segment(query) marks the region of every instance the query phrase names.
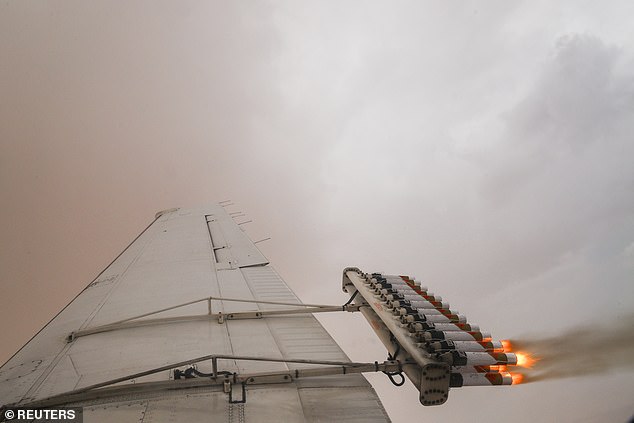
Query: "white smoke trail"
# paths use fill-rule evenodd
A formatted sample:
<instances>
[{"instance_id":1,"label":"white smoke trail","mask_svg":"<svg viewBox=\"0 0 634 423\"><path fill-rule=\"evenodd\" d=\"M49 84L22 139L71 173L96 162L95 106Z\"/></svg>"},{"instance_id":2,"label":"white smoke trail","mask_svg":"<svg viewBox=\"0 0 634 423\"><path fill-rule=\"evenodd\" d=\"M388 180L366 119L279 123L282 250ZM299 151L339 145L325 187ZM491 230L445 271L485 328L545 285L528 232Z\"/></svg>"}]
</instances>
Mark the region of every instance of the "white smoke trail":
<instances>
[{"instance_id":1,"label":"white smoke trail","mask_svg":"<svg viewBox=\"0 0 634 423\"><path fill-rule=\"evenodd\" d=\"M520 368L518 372L524 374L524 382L532 382L542 380L572 377L606 372L612 369L621 368L634 369L634 313L617 322L589 327L577 328L558 335L547 338L519 339L511 340L514 351L527 353L537 360L532 368Z\"/></svg>"}]
</instances>

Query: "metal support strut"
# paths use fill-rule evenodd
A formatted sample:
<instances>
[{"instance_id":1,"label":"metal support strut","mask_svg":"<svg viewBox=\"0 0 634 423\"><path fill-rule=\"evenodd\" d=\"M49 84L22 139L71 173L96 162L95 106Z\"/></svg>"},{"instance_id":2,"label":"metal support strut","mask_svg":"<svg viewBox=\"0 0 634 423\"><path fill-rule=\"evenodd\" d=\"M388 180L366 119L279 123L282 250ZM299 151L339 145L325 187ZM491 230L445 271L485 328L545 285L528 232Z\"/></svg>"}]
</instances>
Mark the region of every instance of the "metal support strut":
<instances>
[{"instance_id":1,"label":"metal support strut","mask_svg":"<svg viewBox=\"0 0 634 423\"><path fill-rule=\"evenodd\" d=\"M308 314L345 311L352 312L359 311L359 306L347 303L342 306L334 305L310 304L301 304L285 302L266 301L218 297L211 296L135 316L107 324L71 332L67 338L67 342L73 342L76 338L99 333L130 328L191 321L210 320L216 320L221 324L228 320L259 319L269 316L279 316L299 314ZM293 306L294 308L275 310L249 311L224 313L222 312L212 313L212 300L260 304ZM160 313L195 304L200 302L207 302L207 313L203 314L147 319L142 319Z\"/></svg>"},{"instance_id":2,"label":"metal support strut","mask_svg":"<svg viewBox=\"0 0 634 423\"><path fill-rule=\"evenodd\" d=\"M291 383L300 378L319 377L333 375L344 375L369 372L398 372L401 368L401 363L393 360L382 362L363 363L355 362L315 360L307 359L290 359L225 355L208 355L167 365L92 385L39 400L23 403L18 406L23 407L39 408L64 405L93 399L132 394L139 392L155 392L159 391L217 386L229 395L230 403L244 403L246 399L246 385L262 385L284 383ZM266 372L246 374L239 374L218 370L218 359L310 364L322 366L274 372ZM187 374L194 377L187 377L174 380L147 382L139 382L132 384L121 384L119 383L167 371L173 372L178 370L181 375ZM211 359L212 373L207 375L199 371L180 371L179 367L190 366ZM240 384L242 388L242 395L240 400L234 400L232 392L232 385Z\"/></svg>"}]
</instances>

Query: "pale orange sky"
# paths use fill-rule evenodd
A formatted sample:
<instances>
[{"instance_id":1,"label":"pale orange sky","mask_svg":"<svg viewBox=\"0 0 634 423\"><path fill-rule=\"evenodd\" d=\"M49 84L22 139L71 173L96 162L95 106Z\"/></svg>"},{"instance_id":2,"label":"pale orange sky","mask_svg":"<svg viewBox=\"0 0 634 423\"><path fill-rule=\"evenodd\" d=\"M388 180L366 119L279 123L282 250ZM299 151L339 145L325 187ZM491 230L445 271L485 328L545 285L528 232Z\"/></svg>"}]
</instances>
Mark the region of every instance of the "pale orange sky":
<instances>
[{"instance_id":1,"label":"pale orange sky","mask_svg":"<svg viewBox=\"0 0 634 423\"><path fill-rule=\"evenodd\" d=\"M4 362L104 268L161 209L232 199L254 222L246 226L253 239L273 238L259 246L295 292L306 302L343 303L339 275L345 266L417 276L496 338L533 334L554 335L570 327L622 318L634 311L634 243L633 92L634 34L628 18L634 12L632 2L610 2L610 6L565 2L494 2L487 5L404 2L393 3L197 2L41 2L12 0L0 2L0 276L0 362ZM616 373L523 386L510 390L456 390L446 407L420 409L413 386L396 390L380 377L370 377L395 423L420 414L432 419L467 419L500 409L499 422L513 412L517 421L533 421L535 409L546 414L545 421L571 417L576 421L624 420L634 412L622 392L633 392L632 372ZM384 351L361 319L345 323L331 316L319 318L353 359L382 360ZM602 395L599 405L594 401L597 385Z\"/></svg>"}]
</instances>

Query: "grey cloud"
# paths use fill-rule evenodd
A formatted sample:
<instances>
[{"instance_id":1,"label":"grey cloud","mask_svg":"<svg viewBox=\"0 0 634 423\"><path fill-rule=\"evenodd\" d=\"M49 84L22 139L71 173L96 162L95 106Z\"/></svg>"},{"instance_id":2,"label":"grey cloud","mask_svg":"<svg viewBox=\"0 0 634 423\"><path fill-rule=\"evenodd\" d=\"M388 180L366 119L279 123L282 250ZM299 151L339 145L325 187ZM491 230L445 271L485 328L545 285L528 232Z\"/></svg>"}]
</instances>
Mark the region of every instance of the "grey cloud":
<instances>
[{"instance_id":1,"label":"grey cloud","mask_svg":"<svg viewBox=\"0 0 634 423\"><path fill-rule=\"evenodd\" d=\"M1 277L3 293L15 300L1 308L6 358L81 288L161 209L230 199L255 222L244 227L254 239L273 238L259 245L281 274L305 302L343 302L339 286L341 269L347 265L417 276L483 327L510 336L532 331L553 333L604 309L607 317L631 308L632 192L632 54L629 3L607 6L502 1L494 5L402 2L396 4L256 2L249 3L145 2L126 5L116 12L110 3L68 1L46 4L10 1L0 5L1 98L0 107ZM476 419L501 402L518 410L550 403L556 416L566 416L563 406L547 402L566 386L554 383L508 391L456 391L446 408L423 411L432 419ZM421 414L413 391L397 391L377 383L396 422ZM346 319L323 319L352 355L358 354L353 333L366 345L376 338L361 321L346 331ZM577 405L592 397L594 379L577 385ZM31 319L23 319L25 304L38 304ZM535 314L534 309L555 310L561 315ZM598 414L619 403L617 395ZM609 387L631 386L620 378ZM373 350L372 360L384 349L375 343Z\"/></svg>"},{"instance_id":2,"label":"grey cloud","mask_svg":"<svg viewBox=\"0 0 634 423\"><path fill-rule=\"evenodd\" d=\"M481 167L489 173L481 181L480 190L484 200L494 207L490 219L500 221L499 231L494 231L496 239L508 241L515 257L511 262L516 266L520 254L528 256L527 270L544 271L560 262L566 254L577 253L603 232L611 230L602 224L606 219L623 221L631 216L634 200L628 193L634 181L634 172L627 162L634 148L627 134L632 128L632 73L619 73L618 64L619 52L615 47L607 46L596 37L572 35L559 40L555 56L539 78L533 91L517 107L505 114L505 129L501 139L477 158Z\"/></svg>"}]
</instances>

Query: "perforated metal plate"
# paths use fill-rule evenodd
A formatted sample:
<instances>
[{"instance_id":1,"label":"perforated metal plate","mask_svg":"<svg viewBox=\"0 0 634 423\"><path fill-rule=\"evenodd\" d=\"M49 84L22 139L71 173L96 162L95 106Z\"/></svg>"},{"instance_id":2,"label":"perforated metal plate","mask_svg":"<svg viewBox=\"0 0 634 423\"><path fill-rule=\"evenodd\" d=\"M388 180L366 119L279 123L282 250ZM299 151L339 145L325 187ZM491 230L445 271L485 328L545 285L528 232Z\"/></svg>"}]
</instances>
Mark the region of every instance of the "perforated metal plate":
<instances>
[{"instance_id":1,"label":"perforated metal plate","mask_svg":"<svg viewBox=\"0 0 634 423\"><path fill-rule=\"evenodd\" d=\"M422 405L439 405L445 403L447 400L449 391L450 373L450 367L444 363L433 363L423 367L421 372L420 401Z\"/></svg>"}]
</instances>

